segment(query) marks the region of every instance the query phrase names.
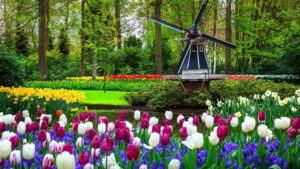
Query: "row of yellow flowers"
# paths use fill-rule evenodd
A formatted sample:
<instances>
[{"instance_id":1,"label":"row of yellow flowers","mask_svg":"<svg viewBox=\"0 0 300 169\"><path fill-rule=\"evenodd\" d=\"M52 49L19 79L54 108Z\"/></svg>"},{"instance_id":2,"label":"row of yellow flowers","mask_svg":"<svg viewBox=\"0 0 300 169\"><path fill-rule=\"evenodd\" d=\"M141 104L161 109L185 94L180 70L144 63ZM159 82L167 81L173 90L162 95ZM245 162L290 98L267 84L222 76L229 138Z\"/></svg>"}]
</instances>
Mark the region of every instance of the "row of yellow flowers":
<instances>
[{"instance_id":1,"label":"row of yellow flowers","mask_svg":"<svg viewBox=\"0 0 300 169\"><path fill-rule=\"evenodd\" d=\"M39 99L44 98L48 101L50 100L50 99L54 101L59 100L65 101L67 104L70 103L80 102L84 100L86 98L85 97L83 93L79 93L75 91L62 89L52 89L48 88L42 89L37 89L21 87L5 87L1 86L0 89L0 93L4 93L7 94L7 97L15 96L17 100L19 98L23 100L21 101L24 101L32 99L32 97L38 97Z\"/></svg>"}]
</instances>

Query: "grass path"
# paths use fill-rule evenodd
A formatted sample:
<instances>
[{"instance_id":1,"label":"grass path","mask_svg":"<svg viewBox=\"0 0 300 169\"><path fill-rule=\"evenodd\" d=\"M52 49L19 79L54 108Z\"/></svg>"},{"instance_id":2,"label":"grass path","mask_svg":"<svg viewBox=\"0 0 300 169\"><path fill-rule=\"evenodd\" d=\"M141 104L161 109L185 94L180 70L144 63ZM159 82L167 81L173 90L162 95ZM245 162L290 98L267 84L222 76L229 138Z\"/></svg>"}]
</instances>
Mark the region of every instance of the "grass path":
<instances>
[{"instance_id":1,"label":"grass path","mask_svg":"<svg viewBox=\"0 0 300 169\"><path fill-rule=\"evenodd\" d=\"M98 90L77 90L77 91L85 94L86 98L82 103L83 104L95 104L114 105L130 105L125 101L124 97L127 92L119 91L106 91L104 94L104 91Z\"/></svg>"}]
</instances>

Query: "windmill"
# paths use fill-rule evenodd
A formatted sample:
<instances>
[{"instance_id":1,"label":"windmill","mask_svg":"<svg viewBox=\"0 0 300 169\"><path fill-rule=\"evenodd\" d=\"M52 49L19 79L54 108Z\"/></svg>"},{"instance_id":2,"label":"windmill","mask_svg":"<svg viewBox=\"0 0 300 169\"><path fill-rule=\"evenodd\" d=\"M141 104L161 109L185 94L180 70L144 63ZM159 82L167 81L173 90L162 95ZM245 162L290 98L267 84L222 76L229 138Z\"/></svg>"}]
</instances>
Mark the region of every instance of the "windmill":
<instances>
[{"instance_id":1,"label":"windmill","mask_svg":"<svg viewBox=\"0 0 300 169\"><path fill-rule=\"evenodd\" d=\"M235 45L204 33L198 29L198 25L205 10L208 4L208 0L204 0L195 19L191 28L187 29L182 28L154 17L150 18L155 22L162 25L166 26L182 33L186 33L186 39L187 43L182 54L180 61L177 67L176 74L181 74L181 80L186 81L209 81L209 73L210 65L208 61L206 48L204 42L207 41L211 41L229 48L234 48L237 46Z\"/></svg>"}]
</instances>

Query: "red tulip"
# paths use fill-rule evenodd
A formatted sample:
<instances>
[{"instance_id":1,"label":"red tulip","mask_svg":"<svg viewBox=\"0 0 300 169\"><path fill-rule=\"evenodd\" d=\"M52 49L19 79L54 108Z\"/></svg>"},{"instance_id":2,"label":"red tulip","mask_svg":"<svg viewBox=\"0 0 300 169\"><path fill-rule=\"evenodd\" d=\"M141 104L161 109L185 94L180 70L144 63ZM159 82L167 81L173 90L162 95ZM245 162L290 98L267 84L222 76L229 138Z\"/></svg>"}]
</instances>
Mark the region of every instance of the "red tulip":
<instances>
[{"instance_id":1,"label":"red tulip","mask_svg":"<svg viewBox=\"0 0 300 169\"><path fill-rule=\"evenodd\" d=\"M82 112L79 116L80 120L82 121L86 121L89 117L89 113L87 112Z\"/></svg>"},{"instance_id":2,"label":"red tulip","mask_svg":"<svg viewBox=\"0 0 300 169\"><path fill-rule=\"evenodd\" d=\"M168 145L170 141L170 135L166 133L162 135L161 140L161 144L164 145Z\"/></svg>"},{"instance_id":3,"label":"red tulip","mask_svg":"<svg viewBox=\"0 0 300 169\"><path fill-rule=\"evenodd\" d=\"M1 122L0 125L0 132L4 132L6 129L6 124L3 122Z\"/></svg>"},{"instance_id":4,"label":"red tulip","mask_svg":"<svg viewBox=\"0 0 300 169\"><path fill-rule=\"evenodd\" d=\"M96 115L94 112L90 112L89 116L89 120L93 120L92 121L95 119Z\"/></svg>"},{"instance_id":5,"label":"red tulip","mask_svg":"<svg viewBox=\"0 0 300 169\"><path fill-rule=\"evenodd\" d=\"M73 145L70 143L68 143L64 145L63 148L63 153L65 151L70 153L71 155L73 152L72 153L73 149Z\"/></svg>"},{"instance_id":6,"label":"red tulip","mask_svg":"<svg viewBox=\"0 0 300 169\"><path fill-rule=\"evenodd\" d=\"M108 137L104 138L104 139L102 143L101 148L106 152L112 151L114 143L113 139L109 138L111 137Z\"/></svg>"},{"instance_id":7,"label":"red tulip","mask_svg":"<svg viewBox=\"0 0 300 169\"><path fill-rule=\"evenodd\" d=\"M32 122L30 125L31 131L38 131L39 127L39 126L38 122Z\"/></svg>"},{"instance_id":8,"label":"red tulip","mask_svg":"<svg viewBox=\"0 0 300 169\"><path fill-rule=\"evenodd\" d=\"M15 118L14 118L16 122L19 122L21 119L22 115L19 113L18 112L15 116Z\"/></svg>"},{"instance_id":9,"label":"red tulip","mask_svg":"<svg viewBox=\"0 0 300 169\"><path fill-rule=\"evenodd\" d=\"M91 140L94 138L95 134L96 133L94 129L89 129L87 132L87 138L89 138Z\"/></svg>"},{"instance_id":10,"label":"red tulip","mask_svg":"<svg viewBox=\"0 0 300 169\"><path fill-rule=\"evenodd\" d=\"M226 120L223 118L219 118L218 122L218 126L226 125Z\"/></svg>"},{"instance_id":11,"label":"red tulip","mask_svg":"<svg viewBox=\"0 0 300 169\"><path fill-rule=\"evenodd\" d=\"M27 124L26 124L25 128L26 132L31 132L32 131L31 126L29 123Z\"/></svg>"},{"instance_id":12,"label":"red tulip","mask_svg":"<svg viewBox=\"0 0 300 169\"><path fill-rule=\"evenodd\" d=\"M290 127L287 132L289 137L295 137L297 134L297 130L292 127Z\"/></svg>"},{"instance_id":13,"label":"red tulip","mask_svg":"<svg viewBox=\"0 0 300 169\"><path fill-rule=\"evenodd\" d=\"M55 132L60 126L60 125L58 121L56 121L54 122L54 126Z\"/></svg>"},{"instance_id":14,"label":"red tulip","mask_svg":"<svg viewBox=\"0 0 300 169\"><path fill-rule=\"evenodd\" d=\"M92 144L92 147L96 149L100 147L101 139L99 136L95 136L92 141L91 146Z\"/></svg>"},{"instance_id":15,"label":"red tulip","mask_svg":"<svg viewBox=\"0 0 300 169\"><path fill-rule=\"evenodd\" d=\"M221 118L220 114L216 114L214 118L214 123L217 124L218 124L219 119Z\"/></svg>"},{"instance_id":16,"label":"red tulip","mask_svg":"<svg viewBox=\"0 0 300 169\"><path fill-rule=\"evenodd\" d=\"M47 120L43 120L41 124L41 129L43 130L47 130L48 126L48 124Z\"/></svg>"},{"instance_id":17,"label":"red tulip","mask_svg":"<svg viewBox=\"0 0 300 169\"><path fill-rule=\"evenodd\" d=\"M299 130L300 128L300 118L293 118L292 121L292 126L295 130Z\"/></svg>"},{"instance_id":18,"label":"red tulip","mask_svg":"<svg viewBox=\"0 0 300 169\"><path fill-rule=\"evenodd\" d=\"M126 112L123 110L122 110L119 115L119 118L117 118L121 121L125 121L126 119Z\"/></svg>"},{"instance_id":19,"label":"red tulip","mask_svg":"<svg viewBox=\"0 0 300 169\"><path fill-rule=\"evenodd\" d=\"M156 124L152 126L152 132L155 132L160 134L160 126L157 124Z\"/></svg>"},{"instance_id":20,"label":"red tulip","mask_svg":"<svg viewBox=\"0 0 300 169\"><path fill-rule=\"evenodd\" d=\"M131 161L136 161L138 158L140 153L139 151L139 147L137 145L133 144L128 146L127 145L126 151L127 149L127 155L126 153L127 158Z\"/></svg>"},{"instance_id":21,"label":"red tulip","mask_svg":"<svg viewBox=\"0 0 300 169\"><path fill-rule=\"evenodd\" d=\"M40 117L42 114L43 113L41 109L37 109L36 113L36 117Z\"/></svg>"},{"instance_id":22,"label":"red tulip","mask_svg":"<svg viewBox=\"0 0 300 169\"><path fill-rule=\"evenodd\" d=\"M171 121L167 119L164 119L163 122L164 127L166 125L171 125Z\"/></svg>"},{"instance_id":23,"label":"red tulip","mask_svg":"<svg viewBox=\"0 0 300 169\"><path fill-rule=\"evenodd\" d=\"M193 124L195 125L199 125L200 123L200 119L198 115L195 115L193 118Z\"/></svg>"},{"instance_id":24,"label":"red tulip","mask_svg":"<svg viewBox=\"0 0 300 169\"><path fill-rule=\"evenodd\" d=\"M173 133L173 131L172 127L168 126L164 126L163 131L163 135L165 133L170 135L170 137Z\"/></svg>"},{"instance_id":25,"label":"red tulip","mask_svg":"<svg viewBox=\"0 0 300 169\"><path fill-rule=\"evenodd\" d=\"M217 129L217 135L218 137L221 141L225 139L228 133L228 129L229 130L227 126L225 125L220 125L222 126L218 126Z\"/></svg>"},{"instance_id":26,"label":"red tulip","mask_svg":"<svg viewBox=\"0 0 300 169\"><path fill-rule=\"evenodd\" d=\"M124 138L123 138L126 143L129 143L131 139L130 131L129 128L125 128L124 131Z\"/></svg>"},{"instance_id":27,"label":"red tulip","mask_svg":"<svg viewBox=\"0 0 300 169\"><path fill-rule=\"evenodd\" d=\"M260 111L258 115L258 120L262 122L263 121L264 121L266 117L265 112L261 111Z\"/></svg>"},{"instance_id":28,"label":"red tulip","mask_svg":"<svg viewBox=\"0 0 300 169\"><path fill-rule=\"evenodd\" d=\"M149 126L149 120L147 118L143 118L141 122L141 128L143 129L147 129Z\"/></svg>"},{"instance_id":29,"label":"red tulip","mask_svg":"<svg viewBox=\"0 0 300 169\"><path fill-rule=\"evenodd\" d=\"M124 138L124 130L120 128L119 127L116 131L115 136L116 140L123 140Z\"/></svg>"},{"instance_id":30,"label":"red tulip","mask_svg":"<svg viewBox=\"0 0 300 169\"><path fill-rule=\"evenodd\" d=\"M46 140L46 131L45 130L41 130L38 135L38 141L43 142Z\"/></svg>"},{"instance_id":31,"label":"red tulip","mask_svg":"<svg viewBox=\"0 0 300 169\"><path fill-rule=\"evenodd\" d=\"M11 138L9 139L12 145L12 147L13 149L18 147L19 143L19 137L15 136L11 136L13 137L9 137Z\"/></svg>"},{"instance_id":32,"label":"red tulip","mask_svg":"<svg viewBox=\"0 0 300 169\"><path fill-rule=\"evenodd\" d=\"M72 130L76 132L78 129L79 122L75 122L73 125L72 129L74 129Z\"/></svg>"},{"instance_id":33,"label":"red tulip","mask_svg":"<svg viewBox=\"0 0 300 169\"><path fill-rule=\"evenodd\" d=\"M65 128L63 127L59 127L56 132L57 137L62 138L64 137L65 133Z\"/></svg>"},{"instance_id":34,"label":"red tulip","mask_svg":"<svg viewBox=\"0 0 300 169\"><path fill-rule=\"evenodd\" d=\"M188 137L187 128L186 127L182 127L180 130L180 137L184 139L186 139Z\"/></svg>"},{"instance_id":35,"label":"red tulip","mask_svg":"<svg viewBox=\"0 0 300 169\"><path fill-rule=\"evenodd\" d=\"M89 160L89 156L87 152L84 152L80 154L78 158L79 164L83 165L87 164Z\"/></svg>"},{"instance_id":36,"label":"red tulip","mask_svg":"<svg viewBox=\"0 0 300 169\"><path fill-rule=\"evenodd\" d=\"M235 115L230 114L228 118L228 122L230 123L232 119L234 116Z\"/></svg>"}]
</instances>

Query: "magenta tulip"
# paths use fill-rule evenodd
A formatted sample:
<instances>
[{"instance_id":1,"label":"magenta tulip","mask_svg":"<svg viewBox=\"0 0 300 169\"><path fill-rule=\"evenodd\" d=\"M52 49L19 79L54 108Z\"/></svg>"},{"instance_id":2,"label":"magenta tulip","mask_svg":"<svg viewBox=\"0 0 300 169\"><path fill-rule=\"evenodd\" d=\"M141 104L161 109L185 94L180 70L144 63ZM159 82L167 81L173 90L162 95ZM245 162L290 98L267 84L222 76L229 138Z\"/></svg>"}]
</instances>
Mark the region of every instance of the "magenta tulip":
<instances>
[{"instance_id":1,"label":"magenta tulip","mask_svg":"<svg viewBox=\"0 0 300 169\"><path fill-rule=\"evenodd\" d=\"M139 148L137 145L133 144L128 146L127 145L126 151L127 149L126 153L127 151L126 155L128 159L128 160L132 161L136 161L138 158L140 153Z\"/></svg>"},{"instance_id":2,"label":"magenta tulip","mask_svg":"<svg viewBox=\"0 0 300 169\"><path fill-rule=\"evenodd\" d=\"M235 115L230 114L228 118L228 122L230 123L232 119L234 116Z\"/></svg>"},{"instance_id":3,"label":"magenta tulip","mask_svg":"<svg viewBox=\"0 0 300 169\"><path fill-rule=\"evenodd\" d=\"M12 146L12 148L17 148L19 144L19 137L15 135L15 136L10 137L9 141L11 142Z\"/></svg>"},{"instance_id":4,"label":"magenta tulip","mask_svg":"<svg viewBox=\"0 0 300 169\"><path fill-rule=\"evenodd\" d=\"M92 147L96 149L100 147L101 139L99 136L95 136L92 141L91 146L92 144Z\"/></svg>"},{"instance_id":5,"label":"magenta tulip","mask_svg":"<svg viewBox=\"0 0 300 169\"><path fill-rule=\"evenodd\" d=\"M94 129L89 129L87 132L87 138L89 138L91 140L94 138L95 134L96 133Z\"/></svg>"},{"instance_id":6,"label":"magenta tulip","mask_svg":"<svg viewBox=\"0 0 300 169\"><path fill-rule=\"evenodd\" d=\"M104 152L108 152L112 151L114 143L113 139L109 138L111 137L108 137L104 138L104 139L101 146L102 150L106 151Z\"/></svg>"},{"instance_id":7,"label":"magenta tulip","mask_svg":"<svg viewBox=\"0 0 300 169\"><path fill-rule=\"evenodd\" d=\"M199 125L200 123L200 119L198 115L194 115L193 120L193 124L195 125Z\"/></svg>"},{"instance_id":8,"label":"magenta tulip","mask_svg":"<svg viewBox=\"0 0 300 169\"><path fill-rule=\"evenodd\" d=\"M294 137L297 135L297 130L292 127L290 127L287 132L289 137L293 138Z\"/></svg>"},{"instance_id":9,"label":"magenta tulip","mask_svg":"<svg viewBox=\"0 0 300 169\"><path fill-rule=\"evenodd\" d=\"M218 126L226 125L226 120L223 118L219 118L218 122Z\"/></svg>"},{"instance_id":10,"label":"magenta tulip","mask_svg":"<svg viewBox=\"0 0 300 169\"><path fill-rule=\"evenodd\" d=\"M141 128L143 129L147 129L149 126L149 119L145 118L143 118L141 122Z\"/></svg>"},{"instance_id":11,"label":"magenta tulip","mask_svg":"<svg viewBox=\"0 0 300 169\"><path fill-rule=\"evenodd\" d=\"M3 122L1 122L0 125L0 132L4 132L6 129L6 124Z\"/></svg>"},{"instance_id":12,"label":"magenta tulip","mask_svg":"<svg viewBox=\"0 0 300 169\"><path fill-rule=\"evenodd\" d=\"M84 165L88 163L89 159L89 154L86 152L84 152L80 154L78 158L79 164Z\"/></svg>"},{"instance_id":13,"label":"magenta tulip","mask_svg":"<svg viewBox=\"0 0 300 169\"><path fill-rule=\"evenodd\" d=\"M219 119L221 118L220 114L216 114L214 118L214 123L217 124L218 124Z\"/></svg>"},{"instance_id":14,"label":"magenta tulip","mask_svg":"<svg viewBox=\"0 0 300 169\"><path fill-rule=\"evenodd\" d=\"M299 130L300 128L300 118L293 118L292 121L292 126L295 130Z\"/></svg>"},{"instance_id":15,"label":"magenta tulip","mask_svg":"<svg viewBox=\"0 0 300 169\"><path fill-rule=\"evenodd\" d=\"M46 140L46 131L45 130L41 130L38 135L38 141L43 142Z\"/></svg>"},{"instance_id":16,"label":"magenta tulip","mask_svg":"<svg viewBox=\"0 0 300 169\"><path fill-rule=\"evenodd\" d=\"M258 119L261 123L262 122L264 121L266 117L265 112L261 111L260 111L258 115Z\"/></svg>"},{"instance_id":17,"label":"magenta tulip","mask_svg":"<svg viewBox=\"0 0 300 169\"><path fill-rule=\"evenodd\" d=\"M170 141L170 135L166 133L164 133L161 137L161 144L164 145L168 145Z\"/></svg>"},{"instance_id":18,"label":"magenta tulip","mask_svg":"<svg viewBox=\"0 0 300 169\"><path fill-rule=\"evenodd\" d=\"M160 126L157 124L156 124L152 126L152 132L155 132L160 134Z\"/></svg>"},{"instance_id":19,"label":"magenta tulip","mask_svg":"<svg viewBox=\"0 0 300 169\"><path fill-rule=\"evenodd\" d=\"M171 125L171 121L167 119L164 119L163 122L164 127L166 125Z\"/></svg>"},{"instance_id":20,"label":"magenta tulip","mask_svg":"<svg viewBox=\"0 0 300 169\"><path fill-rule=\"evenodd\" d=\"M63 127L59 127L56 132L57 137L62 138L65 136L65 128Z\"/></svg>"},{"instance_id":21,"label":"magenta tulip","mask_svg":"<svg viewBox=\"0 0 300 169\"><path fill-rule=\"evenodd\" d=\"M227 126L225 125L220 125L222 126L218 126L217 129L217 136L221 141L225 139L228 133L228 129L229 130Z\"/></svg>"},{"instance_id":22,"label":"magenta tulip","mask_svg":"<svg viewBox=\"0 0 300 169\"><path fill-rule=\"evenodd\" d=\"M182 139L186 139L188 137L187 128L186 127L182 127L180 130L180 136Z\"/></svg>"},{"instance_id":23,"label":"magenta tulip","mask_svg":"<svg viewBox=\"0 0 300 169\"><path fill-rule=\"evenodd\" d=\"M63 145L63 151L61 152L67 151L65 152L70 152L68 153L73 154L73 145L70 143L66 143L68 144Z\"/></svg>"}]
</instances>

